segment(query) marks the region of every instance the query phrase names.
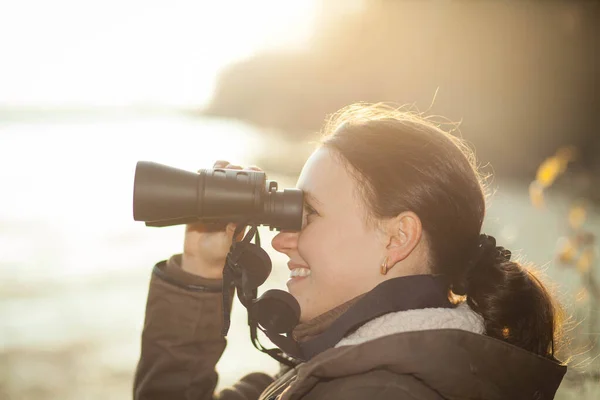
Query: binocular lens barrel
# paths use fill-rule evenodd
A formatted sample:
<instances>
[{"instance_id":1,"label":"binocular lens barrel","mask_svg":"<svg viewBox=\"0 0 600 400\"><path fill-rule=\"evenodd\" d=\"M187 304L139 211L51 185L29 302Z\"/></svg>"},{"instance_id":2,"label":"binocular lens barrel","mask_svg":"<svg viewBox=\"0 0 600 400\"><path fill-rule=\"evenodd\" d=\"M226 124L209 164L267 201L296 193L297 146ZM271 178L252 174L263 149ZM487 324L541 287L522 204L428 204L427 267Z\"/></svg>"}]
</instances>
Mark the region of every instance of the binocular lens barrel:
<instances>
[{"instance_id":1,"label":"binocular lens barrel","mask_svg":"<svg viewBox=\"0 0 600 400\"><path fill-rule=\"evenodd\" d=\"M217 223L237 222L252 225L267 225L272 229L298 231L302 228L303 194L300 189L285 189L280 192L276 181L267 181L265 173L260 171L231 170L227 169L204 169L197 172L190 172L153 162L139 161L136 166L134 186L133 205L134 220L145 222L147 226L169 226L196 222Z\"/></svg>"}]
</instances>

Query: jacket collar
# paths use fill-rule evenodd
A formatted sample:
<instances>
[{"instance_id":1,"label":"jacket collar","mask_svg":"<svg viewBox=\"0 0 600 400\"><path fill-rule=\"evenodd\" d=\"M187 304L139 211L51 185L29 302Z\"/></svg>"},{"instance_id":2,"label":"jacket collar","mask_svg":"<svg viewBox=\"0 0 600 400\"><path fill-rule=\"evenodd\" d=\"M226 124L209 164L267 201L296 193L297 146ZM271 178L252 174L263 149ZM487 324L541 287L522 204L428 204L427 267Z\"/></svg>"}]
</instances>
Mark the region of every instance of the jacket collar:
<instances>
[{"instance_id":1,"label":"jacket collar","mask_svg":"<svg viewBox=\"0 0 600 400\"><path fill-rule=\"evenodd\" d=\"M457 329L471 332L479 334L483 334L485 330L483 318L475 312L464 302L454 308L431 308L402 311L395 312L384 315L368 322L338 342L335 347L360 344L368 341L377 339L381 337L403 332L433 330L440 329Z\"/></svg>"},{"instance_id":2,"label":"jacket collar","mask_svg":"<svg viewBox=\"0 0 600 400\"><path fill-rule=\"evenodd\" d=\"M320 353L335 346L347 335L368 322L385 314L401 311L429 308L450 308L454 307L450 302L442 278L431 275L415 275L390 279L380 284L357 301L344 313L331 324L328 329L314 338L298 344L302 359L308 360Z\"/></svg>"}]
</instances>

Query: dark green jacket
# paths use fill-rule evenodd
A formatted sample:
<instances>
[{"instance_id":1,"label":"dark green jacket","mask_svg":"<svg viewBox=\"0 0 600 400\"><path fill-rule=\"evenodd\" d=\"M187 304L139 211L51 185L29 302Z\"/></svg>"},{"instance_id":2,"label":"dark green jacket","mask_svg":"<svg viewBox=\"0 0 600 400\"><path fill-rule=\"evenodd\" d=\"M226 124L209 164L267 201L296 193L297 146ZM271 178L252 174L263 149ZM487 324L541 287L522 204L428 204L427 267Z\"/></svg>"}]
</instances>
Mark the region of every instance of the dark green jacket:
<instances>
[{"instance_id":1,"label":"dark green jacket","mask_svg":"<svg viewBox=\"0 0 600 400\"><path fill-rule=\"evenodd\" d=\"M413 399L552 399L566 371L566 367L501 341L482 335L454 329L419 331L394 334L360 344L329 349L277 379L262 373L254 373L243 378L231 388L215 393L217 378L215 366L225 348L226 340L220 335L222 303L220 294L190 291L176 286L172 282L188 283L219 287L221 281L212 281L189 275L178 269L176 257L168 262L159 264L172 283L153 275L151 280L142 339L142 349L134 385L134 399L139 400L169 399L174 400L231 400L300 399L304 400Z\"/></svg>"}]
</instances>

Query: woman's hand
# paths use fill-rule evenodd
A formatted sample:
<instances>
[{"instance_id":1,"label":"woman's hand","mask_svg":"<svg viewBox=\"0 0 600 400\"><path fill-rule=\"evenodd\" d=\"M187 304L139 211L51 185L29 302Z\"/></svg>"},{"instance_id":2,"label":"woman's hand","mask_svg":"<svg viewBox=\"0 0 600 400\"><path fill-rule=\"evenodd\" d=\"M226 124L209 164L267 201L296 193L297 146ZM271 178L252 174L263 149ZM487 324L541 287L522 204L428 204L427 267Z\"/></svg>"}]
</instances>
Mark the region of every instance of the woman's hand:
<instances>
[{"instance_id":1,"label":"woman's hand","mask_svg":"<svg viewBox=\"0 0 600 400\"><path fill-rule=\"evenodd\" d=\"M200 223L187 224L185 232L184 249L182 259L182 269L186 272L210 279L222 279L224 266L227 254L229 251L236 226L234 223L223 224L223 223ZM231 164L227 161L220 160L214 163L213 168L237 169L239 170L244 169L240 166ZM245 228L236 238L237 241L243 239L245 232ZM258 167L250 167L246 170L263 171Z\"/></svg>"}]
</instances>

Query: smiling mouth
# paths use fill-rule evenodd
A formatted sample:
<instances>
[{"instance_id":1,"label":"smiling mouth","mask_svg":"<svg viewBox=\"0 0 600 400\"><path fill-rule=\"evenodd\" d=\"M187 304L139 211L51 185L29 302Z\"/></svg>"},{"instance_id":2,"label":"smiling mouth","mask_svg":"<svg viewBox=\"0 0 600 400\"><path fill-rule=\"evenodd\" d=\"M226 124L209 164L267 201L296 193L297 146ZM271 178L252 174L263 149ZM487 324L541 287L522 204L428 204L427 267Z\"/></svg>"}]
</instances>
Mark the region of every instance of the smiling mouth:
<instances>
[{"instance_id":1,"label":"smiling mouth","mask_svg":"<svg viewBox=\"0 0 600 400\"><path fill-rule=\"evenodd\" d=\"M310 276L311 274L311 270L307 268L297 267L299 268L295 268L290 271L290 278L305 277Z\"/></svg>"}]
</instances>

